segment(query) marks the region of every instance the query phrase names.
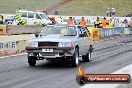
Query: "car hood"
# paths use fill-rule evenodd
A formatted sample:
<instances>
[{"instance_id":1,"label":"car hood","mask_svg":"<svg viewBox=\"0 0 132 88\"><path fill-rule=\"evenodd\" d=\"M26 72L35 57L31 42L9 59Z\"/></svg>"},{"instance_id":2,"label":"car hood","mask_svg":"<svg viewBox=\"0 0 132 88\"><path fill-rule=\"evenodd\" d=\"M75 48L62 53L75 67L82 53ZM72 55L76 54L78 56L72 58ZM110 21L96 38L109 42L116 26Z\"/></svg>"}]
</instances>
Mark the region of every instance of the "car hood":
<instances>
[{"instance_id":1,"label":"car hood","mask_svg":"<svg viewBox=\"0 0 132 88\"><path fill-rule=\"evenodd\" d=\"M48 24L52 24L52 21L48 19L48 20L44 18L42 20L43 23Z\"/></svg>"},{"instance_id":2,"label":"car hood","mask_svg":"<svg viewBox=\"0 0 132 88\"><path fill-rule=\"evenodd\" d=\"M75 41L77 37L75 36L69 36L55 35L47 35L45 36L44 36L32 39L33 40L29 40L29 41L40 42L71 42Z\"/></svg>"}]
</instances>

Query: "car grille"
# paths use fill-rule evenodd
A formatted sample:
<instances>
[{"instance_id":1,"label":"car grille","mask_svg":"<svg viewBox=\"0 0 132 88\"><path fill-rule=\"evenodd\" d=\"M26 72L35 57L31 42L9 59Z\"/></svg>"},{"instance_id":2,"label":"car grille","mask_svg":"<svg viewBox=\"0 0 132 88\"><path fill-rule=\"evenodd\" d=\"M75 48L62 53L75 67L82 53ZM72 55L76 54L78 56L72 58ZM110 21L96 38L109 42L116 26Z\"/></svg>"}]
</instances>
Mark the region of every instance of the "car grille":
<instances>
[{"instance_id":1,"label":"car grille","mask_svg":"<svg viewBox=\"0 0 132 88\"><path fill-rule=\"evenodd\" d=\"M42 56L55 56L57 54L55 53L41 53Z\"/></svg>"},{"instance_id":2,"label":"car grille","mask_svg":"<svg viewBox=\"0 0 132 88\"><path fill-rule=\"evenodd\" d=\"M38 42L38 47L47 46L58 46L58 42Z\"/></svg>"}]
</instances>

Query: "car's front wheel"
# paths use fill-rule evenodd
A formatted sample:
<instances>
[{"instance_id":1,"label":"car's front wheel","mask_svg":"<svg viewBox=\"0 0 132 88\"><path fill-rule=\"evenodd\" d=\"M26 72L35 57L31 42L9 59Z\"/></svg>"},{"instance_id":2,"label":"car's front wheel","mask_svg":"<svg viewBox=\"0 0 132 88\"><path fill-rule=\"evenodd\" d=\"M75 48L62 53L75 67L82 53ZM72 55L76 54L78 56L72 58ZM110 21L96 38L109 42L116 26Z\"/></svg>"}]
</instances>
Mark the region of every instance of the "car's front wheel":
<instances>
[{"instance_id":1,"label":"car's front wheel","mask_svg":"<svg viewBox=\"0 0 132 88\"><path fill-rule=\"evenodd\" d=\"M28 64L31 66L35 66L36 64L36 57L34 56L28 56Z\"/></svg>"},{"instance_id":2,"label":"car's front wheel","mask_svg":"<svg viewBox=\"0 0 132 88\"><path fill-rule=\"evenodd\" d=\"M74 54L72 58L72 65L73 67L77 67L79 64L79 50L80 49L76 48Z\"/></svg>"},{"instance_id":3,"label":"car's front wheel","mask_svg":"<svg viewBox=\"0 0 132 88\"><path fill-rule=\"evenodd\" d=\"M83 55L82 58L83 62L90 62L91 58L91 51L89 49L86 54L87 55Z\"/></svg>"}]
</instances>

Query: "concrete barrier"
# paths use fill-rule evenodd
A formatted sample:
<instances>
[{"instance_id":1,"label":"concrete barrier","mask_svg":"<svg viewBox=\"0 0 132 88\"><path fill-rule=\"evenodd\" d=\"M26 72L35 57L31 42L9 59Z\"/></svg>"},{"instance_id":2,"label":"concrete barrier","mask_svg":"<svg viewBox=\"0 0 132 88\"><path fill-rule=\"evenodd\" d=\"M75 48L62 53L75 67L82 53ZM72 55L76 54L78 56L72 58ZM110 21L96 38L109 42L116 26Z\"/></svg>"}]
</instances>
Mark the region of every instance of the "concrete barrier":
<instances>
[{"instance_id":1,"label":"concrete barrier","mask_svg":"<svg viewBox=\"0 0 132 88\"><path fill-rule=\"evenodd\" d=\"M132 88L132 81L128 84L87 84L83 86L80 86L80 88ZM117 71L112 73L113 74L130 74L132 79L132 64L130 65L129 65Z\"/></svg>"},{"instance_id":2,"label":"concrete barrier","mask_svg":"<svg viewBox=\"0 0 132 88\"><path fill-rule=\"evenodd\" d=\"M0 35L5 35L6 33L6 29L5 31L6 27L5 25L0 25Z\"/></svg>"},{"instance_id":3,"label":"concrete barrier","mask_svg":"<svg viewBox=\"0 0 132 88\"><path fill-rule=\"evenodd\" d=\"M108 28L98 28L88 27L87 29L89 30L90 34L93 38L94 41L97 41L101 39L115 37L116 36L120 36L125 34L127 32L123 30L125 29L122 27ZM131 32L127 33L130 34L130 33Z\"/></svg>"},{"instance_id":4,"label":"concrete barrier","mask_svg":"<svg viewBox=\"0 0 132 88\"><path fill-rule=\"evenodd\" d=\"M132 34L132 27L128 28L124 28L124 34L127 35Z\"/></svg>"},{"instance_id":5,"label":"concrete barrier","mask_svg":"<svg viewBox=\"0 0 132 88\"><path fill-rule=\"evenodd\" d=\"M27 41L33 38L35 38L35 35L33 34L29 34L27 35L19 35L5 36L0 36L0 57L3 56L5 56L15 54L21 53L25 51L25 46L27 46Z\"/></svg>"},{"instance_id":6,"label":"concrete barrier","mask_svg":"<svg viewBox=\"0 0 132 88\"><path fill-rule=\"evenodd\" d=\"M30 34L39 33L43 28L43 26L39 25L0 25L0 34L3 35L7 35L20 34Z\"/></svg>"},{"instance_id":7,"label":"concrete barrier","mask_svg":"<svg viewBox=\"0 0 132 88\"><path fill-rule=\"evenodd\" d=\"M43 28L43 26L39 25L33 25L35 26L31 25L24 25L26 26L22 25L14 25L10 26L10 32L11 30L10 34L24 34L33 33L31 34L36 33L37 33L41 31Z\"/></svg>"}]
</instances>

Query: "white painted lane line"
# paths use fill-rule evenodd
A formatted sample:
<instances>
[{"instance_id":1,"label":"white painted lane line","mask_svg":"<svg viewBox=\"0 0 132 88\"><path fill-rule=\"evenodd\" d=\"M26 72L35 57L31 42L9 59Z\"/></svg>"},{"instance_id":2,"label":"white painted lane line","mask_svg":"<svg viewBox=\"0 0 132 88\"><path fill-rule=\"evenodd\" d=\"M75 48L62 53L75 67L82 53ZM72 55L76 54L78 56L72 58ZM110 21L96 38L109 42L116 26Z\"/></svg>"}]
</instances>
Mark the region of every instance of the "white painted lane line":
<instances>
[{"instance_id":1,"label":"white painted lane line","mask_svg":"<svg viewBox=\"0 0 132 88\"><path fill-rule=\"evenodd\" d=\"M4 56L0 57L1 58L5 58L17 56L26 55L28 53L20 53L22 54L17 54L6 56Z\"/></svg>"}]
</instances>

